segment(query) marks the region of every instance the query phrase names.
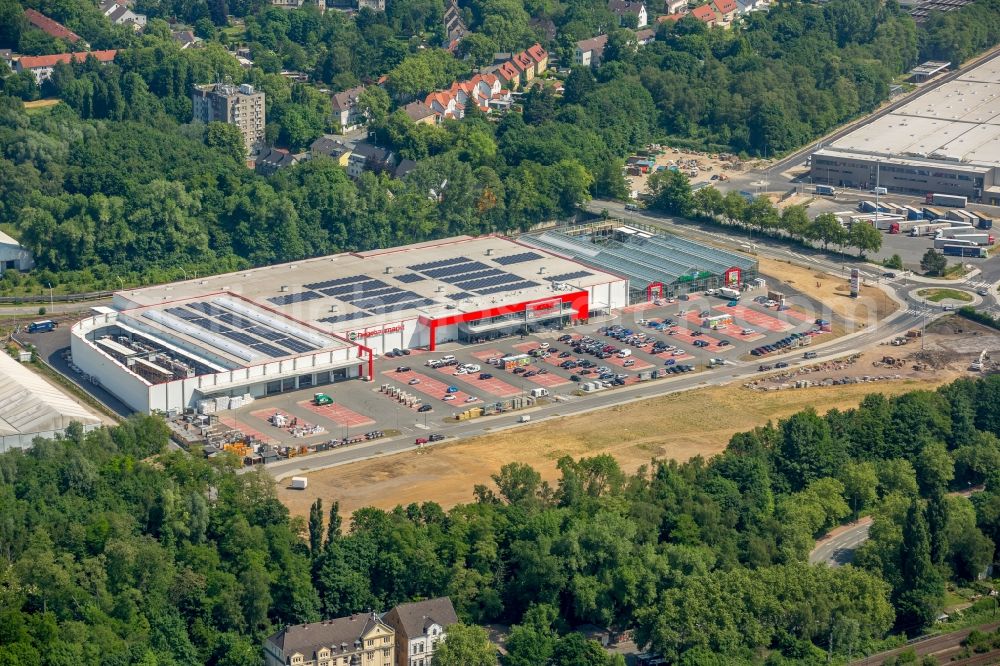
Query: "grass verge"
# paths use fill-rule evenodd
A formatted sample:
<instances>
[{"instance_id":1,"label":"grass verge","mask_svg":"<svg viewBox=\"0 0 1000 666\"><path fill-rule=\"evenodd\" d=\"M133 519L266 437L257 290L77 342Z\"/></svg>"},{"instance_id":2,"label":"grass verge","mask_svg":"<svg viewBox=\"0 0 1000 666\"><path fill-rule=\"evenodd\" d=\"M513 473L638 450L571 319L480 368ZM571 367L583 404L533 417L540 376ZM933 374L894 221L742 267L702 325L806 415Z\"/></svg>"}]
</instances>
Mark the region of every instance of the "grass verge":
<instances>
[{"instance_id":1,"label":"grass verge","mask_svg":"<svg viewBox=\"0 0 1000 666\"><path fill-rule=\"evenodd\" d=\"M964 302L971 302L973 299L971 295L963 291L947 288L931 288L918 291L918 295L931 302L938 303L943 300L954 300Z\"/></svg>"}]
</instances>

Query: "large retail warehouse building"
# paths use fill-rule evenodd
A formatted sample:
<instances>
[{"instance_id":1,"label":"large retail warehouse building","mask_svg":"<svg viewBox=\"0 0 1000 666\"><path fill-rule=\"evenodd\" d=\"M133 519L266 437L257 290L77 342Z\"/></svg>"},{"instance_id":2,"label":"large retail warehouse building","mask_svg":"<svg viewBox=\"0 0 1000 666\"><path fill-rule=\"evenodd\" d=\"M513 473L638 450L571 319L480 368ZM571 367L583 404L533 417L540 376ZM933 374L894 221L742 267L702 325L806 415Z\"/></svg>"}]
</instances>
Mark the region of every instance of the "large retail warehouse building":
<instances>
[{"instance_id":1,"label":"large retail warehouse building","mask_svg":"<svg viewBox=\"0 0 1000 666\"><path fill-rule=\"evenodd\" d=\"M541 238L460 237L390 249L335 255L200 279L118 292L111 307L74 325L71 338L73 362L136 411L173 411L196 406L201 399L259 397L319 386L348 378L373 376L373 356L395 349L434 348L448 341L474 342L525 330L561 326L605 315L636 301L725 281L735 287L755 273L755 264L744 257L684 241L662 244L657 236L619 226L618 231L586 236L596 244L559 244L553 231ZM680 269L693 272L677 277Z\"/></svg>"},{"instance_id":2,"label":"large retail warehouse building","mask_svg":"<svg viewBox=\"0 0 1000 666\"><path fill-rule=\"evenodd\" d=\"M223 396L264 396L372 374L372 355L394 349L431 348L445 341L473 341L527 326L569 323L627 305L628 280L501 237L460 237L392 249L336 255L201 279L119 292L114 296L113 309L75 324L72 331L73 362L137 411L171 411L195 405L199 399Z\"/></svg>"},{"instance_id":3,"label":"large retail warehouse building","mask_svg":"<svg viewBox=\"0 0 1000 666\"><path fill-rule=\"evenodd\" d=\"M931 193L967 196L970 200L1000 206L1000 58L994 58L953 80L920 96L891 113L861 127L813 153L810 174L813 183L852 188L871 189L878 185L892 192L921 196Z\"/></svg>"}]
</instances>

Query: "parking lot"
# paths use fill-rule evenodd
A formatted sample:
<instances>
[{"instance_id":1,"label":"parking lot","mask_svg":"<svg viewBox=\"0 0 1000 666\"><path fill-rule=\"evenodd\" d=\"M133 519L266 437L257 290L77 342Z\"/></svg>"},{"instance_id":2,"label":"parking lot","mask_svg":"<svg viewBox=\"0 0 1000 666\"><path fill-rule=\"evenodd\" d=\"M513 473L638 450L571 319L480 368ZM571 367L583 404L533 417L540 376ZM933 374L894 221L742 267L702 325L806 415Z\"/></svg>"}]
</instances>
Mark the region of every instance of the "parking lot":
<instances>
[{"instance_id":1,"label":"parking lot","mask_svg":"<svg viewBox=\"0 0 1000 666\"><path fill-rule=\"evenodd\" d=\"M362 436L372 431L423 438L448 432L456 414L514 398L535 396L538 401L583 401L589 393L612 391L642 381L670 382L671 377L709 371L718 364L764 363L769 351L759 357L751 352L796 335L811 341L810 331L817 334L814 315L790 309L781 311L753 300L767 300L758 292L748 292L738 303L708 295L634 306L610 321L507 337L472 345L455 343L441 344L436 352L417 350L378 358L372 383L352 381L259 399L252 406L220 415L226 422L248 434L286 445ZM307 428L276 427L267 418L277 411ZM313 391L329 395L333 404L316 406L311 400ZM663 378L649 379L654 370ZM718 327L705 326L708 319ZM403 395L393 397L386 389Z\"/></svg>"}]
</instances>

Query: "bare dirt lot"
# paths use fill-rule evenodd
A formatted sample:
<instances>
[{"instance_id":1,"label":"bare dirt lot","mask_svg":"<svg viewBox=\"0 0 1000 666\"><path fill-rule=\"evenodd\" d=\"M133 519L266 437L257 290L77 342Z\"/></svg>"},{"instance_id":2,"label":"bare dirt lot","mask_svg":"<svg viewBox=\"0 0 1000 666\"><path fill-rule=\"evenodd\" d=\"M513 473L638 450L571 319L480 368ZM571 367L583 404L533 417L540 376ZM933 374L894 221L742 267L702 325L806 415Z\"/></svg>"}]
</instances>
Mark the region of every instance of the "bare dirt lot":
<instances>
[{"instance_id":1,"label":"bare dirt lot","mask_svg":"<svg viewBox=\"0 0 1000 666\"><path fill-rule=\"evenodd\" d=\"M858 298L850 298L849 277L837 277L815 270L779 261L761 257L759 261L759 270L762 275L775 278L786 283L805 294L822 303L840 317L857 326L868 326L896 311L899 305L876 286L862 285Z\"/></svg>"},{"instance_id":2,"label":"bare dirt lot","mask_svg":"<svg viewBox=\"0 0 1000 666\"><path fill-rule=\"evenodd\" d=\"M337 467L309 474L309 489L295 492L279 483L279 497L295 515L306 515L314 499L339 500L345 515L366 505L387 508L412 502L435 501L446 507L471 500L474 484L491 484L489 477L506 463L516 461L532 465L551 483L559 477L554 463L563 455L578 457L612 453L626 471L633 471L653 458L685 460L696 455L710 456L723 450L732 435L813 405L819 412L855 406L863 396L876 391L891 395L944 383L945 377L935 374L917 379L870 384L814 388L783 392L780 399L773 394L733 386L703 389L643 401L607 410L565 418L443 446Z\"/></svg>"},{"instance_id":3,"label":"bare dirt lot","mask_svg":"<svg viewBox=\"0 0 1000 666\"><path fill-rule=\"evenodd\" d=\"M742 162L734 156L722 155L725 159L720 159L720 154L691 151L663 146L662 154L655 156L655 165L664 167L677 166L683 173L688 174L692 185L696 185L703 182L712 183L711 179L714 174L726 177L741 173L761 165L761 161ZM649 175L655 171L651 170L648 174L626 175L626 179L630 184L630 189L642 193L647 192L647 182ZM698 172L692 176L692 169Z\"/></svg>"}]
</instances>

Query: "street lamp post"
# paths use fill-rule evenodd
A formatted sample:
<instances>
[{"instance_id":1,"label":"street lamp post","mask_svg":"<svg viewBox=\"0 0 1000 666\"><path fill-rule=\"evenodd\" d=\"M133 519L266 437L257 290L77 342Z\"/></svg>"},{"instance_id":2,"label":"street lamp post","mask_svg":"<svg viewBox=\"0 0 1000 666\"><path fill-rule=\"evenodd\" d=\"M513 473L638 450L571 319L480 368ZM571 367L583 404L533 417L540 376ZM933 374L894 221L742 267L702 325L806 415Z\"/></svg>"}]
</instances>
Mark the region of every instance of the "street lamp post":
<instances>
[{"instance_id":1,"label":"street lamp post","mask_svg":"<svg viewBox=\"0 0 1000 666\"><path fill-rule=\"evenodd\" d=\"M50 311L53 307L53 300L54 302L53 293L53 289L51 283L46 283L48 287L50 294Z\"/></svg>"}]
</instances>

